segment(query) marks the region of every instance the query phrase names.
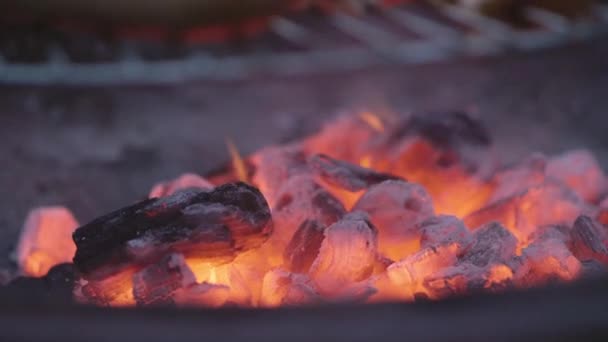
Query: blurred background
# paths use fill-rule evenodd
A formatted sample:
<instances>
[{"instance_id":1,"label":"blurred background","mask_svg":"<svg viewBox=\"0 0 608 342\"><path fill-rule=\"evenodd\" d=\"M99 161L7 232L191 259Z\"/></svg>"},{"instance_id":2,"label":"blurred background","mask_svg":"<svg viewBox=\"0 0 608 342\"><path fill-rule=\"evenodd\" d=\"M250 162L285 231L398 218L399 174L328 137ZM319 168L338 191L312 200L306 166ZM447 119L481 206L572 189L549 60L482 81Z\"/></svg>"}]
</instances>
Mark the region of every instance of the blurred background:
<instances>
[{"instance_id":1,"label":"blurred background","mask_svg":"<svg viewBox=\"0 0 608 342\"><path fill-rule=\"evenodd\" d=\"M463 109L480 118L494 135L498 153L509 162L535 151L554 153L568 148L585 147L596 153L604 167L608 167L608 139L605 134L608 105L608 3L603 1L517 0L404 1L358 0L178 0L104 0L0 0L0 188L5 197L0 203L0 255L10 254L26 213L33 206L56 204L71 208L81 223L145 196L154 183L187 172L205 174L225 164L229 158L224 138L231 137L244 155L262 146L293 140L315 130L326 119L343 111L371 111L381 114L400 115L418 111ZM2 268L9 258L0 258Z\"/></svg>"}]
</instances>

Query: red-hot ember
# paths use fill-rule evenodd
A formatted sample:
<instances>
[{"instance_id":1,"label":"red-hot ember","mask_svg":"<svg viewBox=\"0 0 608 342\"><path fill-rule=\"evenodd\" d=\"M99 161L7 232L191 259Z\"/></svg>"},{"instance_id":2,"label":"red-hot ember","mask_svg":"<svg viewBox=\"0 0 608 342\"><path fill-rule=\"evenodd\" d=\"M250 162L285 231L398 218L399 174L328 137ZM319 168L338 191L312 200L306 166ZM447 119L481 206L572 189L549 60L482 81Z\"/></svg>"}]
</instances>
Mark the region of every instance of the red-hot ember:
<instances>
[{"instance_id":1,"label":"red-hot ember","mask_svg":"<svg viewBox=\"0 0 608 342\"><path fill-rule=\"evenodd\" d=\"M272 307L337 302L413 301L418 298L438 299L480 291L494 292L542 285L556 280L570 281L584 276L593 265L608 265L608 200L601 201L606 193L606 177L592 154L578 149L552 158L536 154L513 166L502 166L493 151L490 138L480 123L460 112L416 115L400 120L383 118L368 112L357 115L342 116L324 126L317 134L289 145L267 147L243 159L231 142L232 170L208 180L190 173L154 187L150 199L102 217L74 231L75 248L68 235L77 224L67 211L58 209L37 211L30 215L19 246L19 261L24 273L40 277L53 265L73 258L80 277L75 290L75 297L82 302L112 306L147 305Z\"/></svg>"}]
</instances>

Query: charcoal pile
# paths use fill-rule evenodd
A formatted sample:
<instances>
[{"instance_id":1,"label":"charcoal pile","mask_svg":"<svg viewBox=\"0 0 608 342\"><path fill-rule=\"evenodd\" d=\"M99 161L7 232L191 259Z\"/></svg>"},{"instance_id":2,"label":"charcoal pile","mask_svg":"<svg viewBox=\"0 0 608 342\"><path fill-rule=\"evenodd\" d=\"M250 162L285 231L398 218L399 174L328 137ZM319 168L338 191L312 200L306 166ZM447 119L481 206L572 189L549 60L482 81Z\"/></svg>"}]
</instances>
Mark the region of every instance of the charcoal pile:
<instances>
[{"instance_id":1,"label":"charcoal pile","mask_svg":"<svg viewBox=\"0 0 608 342\"><path fill-rule=\"evenodd\" d=\"M463 112L420 113L400 119L381 117L368 113L339 116L310 137L290 144L265 148L244 159L233 153L232 169L207 179L191 173L154 186L148 199L109 213L81 226L66 208L36 208L25 223L18 258L22 276L4 289L26 282L80 302L103 306L220 306L270 307L340 302L360 302L436 300L479 292L497 292L540 286L602 274L608 263L608 218L607 179L591 152L576 149L554 157L534 154L514 165L502 165L493 150L491 138L481 123Z\"/></svg>"}]
</instances>

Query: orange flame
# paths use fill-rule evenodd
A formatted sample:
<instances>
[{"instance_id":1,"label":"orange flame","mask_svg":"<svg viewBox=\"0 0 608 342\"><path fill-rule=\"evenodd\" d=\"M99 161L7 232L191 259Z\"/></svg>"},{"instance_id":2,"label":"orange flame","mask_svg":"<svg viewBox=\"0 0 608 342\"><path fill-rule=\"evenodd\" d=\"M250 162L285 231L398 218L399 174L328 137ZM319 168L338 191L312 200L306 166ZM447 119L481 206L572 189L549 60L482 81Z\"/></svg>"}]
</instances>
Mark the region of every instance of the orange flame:
<instances>
[{"instance_id":1,"label":"orange flame","mask_svg":"<svg viewBox=\"0 0 608 342\"><path fill-rule=\"evenodd\" d=\"M378 116L373 113L369 112L364 112L359 115L361 119L377 132L383 132L385 128L383 122Z\"/></svg>"},{"instance_id":2,"label":"orange flame","mask_svg":"<svg viewBox=\"0 0 608 342\"><path fill-rule=\"evenodd\" d=\"M226 142L231 158L233 168L235 175L237 179L244 182L248 182L248 175L247 168L236 146L232 140L228 138Z\"/></svg>"}]
</instances>

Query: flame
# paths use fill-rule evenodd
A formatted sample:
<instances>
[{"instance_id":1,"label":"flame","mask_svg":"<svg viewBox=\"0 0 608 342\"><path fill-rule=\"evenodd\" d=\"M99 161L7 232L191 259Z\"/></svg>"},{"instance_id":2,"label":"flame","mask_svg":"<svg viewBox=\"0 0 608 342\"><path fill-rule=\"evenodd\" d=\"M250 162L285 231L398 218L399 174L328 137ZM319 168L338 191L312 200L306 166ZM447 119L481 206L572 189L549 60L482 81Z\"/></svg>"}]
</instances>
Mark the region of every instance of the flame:
<instances>
[{"instance_id":1,"label":"flame","mask_svg":"<svg viewBox=\"0 0 608 342\"><path fill-rule=\"evenodd\" d=\"M231 157L232 165L235 175L237 179L244 182L248 182L248 175L247 168L234 142L230 139L226 139L226 143L229 153Z\"/></svg>"},{"instance_id":2,"label":"flame","mask_svg":"<svg viewBox=\"0 0 608 342\"><path fill-rule=\"evenodd\" d=\"M369 112L364 112L360 114L360 118L372 128L376 131L380 133L384 131L384 124L382 120L378 116L373 113Z\"/></svg>"}]
</instances>

